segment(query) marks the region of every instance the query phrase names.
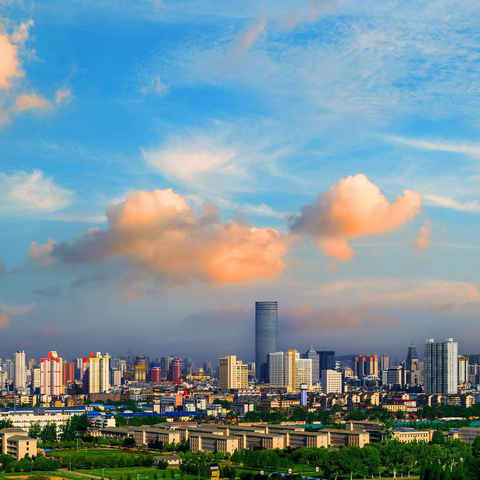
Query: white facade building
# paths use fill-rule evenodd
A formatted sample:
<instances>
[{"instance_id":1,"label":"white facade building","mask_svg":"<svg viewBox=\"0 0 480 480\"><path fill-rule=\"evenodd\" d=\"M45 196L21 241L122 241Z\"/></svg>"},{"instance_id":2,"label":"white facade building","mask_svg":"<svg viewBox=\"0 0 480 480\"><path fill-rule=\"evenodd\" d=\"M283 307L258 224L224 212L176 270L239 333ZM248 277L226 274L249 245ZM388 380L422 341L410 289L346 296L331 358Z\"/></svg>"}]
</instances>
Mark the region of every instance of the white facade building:
<instances>
[{"instance_id":1,"label":"white facade building","mask_svg":"<svg viewBox=\"0 0 480 480\"><path fill-rule=\"evenodd\" d=\"M334 370L323 370L321 373L321 381L322 393L327 394L341 394L343 391L342 373L338 371Z\"/></svg>"},{"instance_id":2,"label":"white facade building","mask_svg":"<svg viewBox=\"0 0 480 480\"><path fill-rule=\"evenodd\" d=\"M41 395L57 396L63 394L62 369L62 359L58 355L56 351L48 352L48 358L40 358L40 391Z\"/></svg>"},{"instance_id":3,"label":"white facade building","mask_svg":"<svg viewBox=\"0 0 480 480\"><path fill-rule=\"evenodd\" d=\"M13 354L14 360L14 377L13 379L14 383L14 387L16 391L21 391L25 390L26 386L26 372L25 351L17 351Z\"/></svg>"},{"instance_id":4,"label":"white facade building","mask_svg":"<svg viewBox=\"0 0 480 480\"><path fill-rule=\"evenodd\" d=\"M425 345L425 368L424 372L425 392L427 395L436 394L458 394L458 343L450 338L443 342L435 342L434 339L428 339Z\"/></svg>"}]
</instances>

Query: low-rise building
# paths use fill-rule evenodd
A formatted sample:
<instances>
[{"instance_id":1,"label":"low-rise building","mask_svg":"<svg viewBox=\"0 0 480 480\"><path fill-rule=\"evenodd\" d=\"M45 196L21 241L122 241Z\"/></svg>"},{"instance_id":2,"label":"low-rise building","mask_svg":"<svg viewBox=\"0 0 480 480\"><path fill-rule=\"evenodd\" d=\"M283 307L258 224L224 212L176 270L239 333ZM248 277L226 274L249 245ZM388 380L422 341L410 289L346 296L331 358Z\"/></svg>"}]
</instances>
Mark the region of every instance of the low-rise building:
<instances>
[{"instance_id":1,"label":"low-rise building","mask_svg":"<svg viewBox=\"0 0 480 480\"><path fill-rule=\"evenodd\" d=\"M27 455L30 457L36 457L37 453L37 440L29 437L27 432L19 428L5 428L0 431L0 437L2 444L2 453L12 456L18 461Z\"/></svg>"},{"instance_id":2,"label":"low-rise building","mask_svg":"<svg viewBox=\"0 0 480 480\"><path fill-rule=\"evenodd\" d=\"M402 428L393 428L392 434L392 438L402 443L419 442L430 442L432 439L434 431L433 429L425 430L419 430L411 428Z\"/></svg>"},{"instance_id":3,"label":"low-rise building","mask_svg":"<svg viewBox=\"0 0 480 480\"><path fill-rule=\"evenodd\" d=\"M232 454L239 449L239 439L232 436L216 435L210 434L190 433L189 443L192 453L207 452L215 453L219 452Z\"/></svg>"}]
</instances>

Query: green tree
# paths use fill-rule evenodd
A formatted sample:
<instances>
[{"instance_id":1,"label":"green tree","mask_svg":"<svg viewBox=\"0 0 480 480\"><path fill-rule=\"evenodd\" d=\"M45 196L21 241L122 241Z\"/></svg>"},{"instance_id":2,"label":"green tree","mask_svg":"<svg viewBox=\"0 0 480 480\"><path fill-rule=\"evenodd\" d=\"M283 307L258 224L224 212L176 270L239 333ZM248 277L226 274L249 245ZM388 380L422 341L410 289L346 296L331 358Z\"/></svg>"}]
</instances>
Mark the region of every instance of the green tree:
<instances>
[{"instance_id":1,"label":"green tree","mask_svg":"<svg viewBox=\"0 0 480 480\"><path fill-rule=\"evenodd\" d=\"M41 430L41 426L39 422L32 422L30 425L29 433L28 433L30 437L36 439L40 436Z\"/></svg>"}]
</instances>

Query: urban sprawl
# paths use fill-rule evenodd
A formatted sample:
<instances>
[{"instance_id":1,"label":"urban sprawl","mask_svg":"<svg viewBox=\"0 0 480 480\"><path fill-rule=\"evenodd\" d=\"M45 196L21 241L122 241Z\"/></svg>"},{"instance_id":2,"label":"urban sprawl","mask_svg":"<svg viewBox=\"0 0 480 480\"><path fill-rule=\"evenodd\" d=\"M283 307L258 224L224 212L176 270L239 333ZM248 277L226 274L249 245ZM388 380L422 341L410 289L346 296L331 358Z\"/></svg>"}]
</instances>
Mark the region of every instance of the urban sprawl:
<instances>
[{"instance_id":1,"label":"urban sprawl","mask_svg":"<svg viewBox=\"0 0 480 480\"><path fill-rule=\"evenodd\" d=\"M406 360L392 362L387 353L338 357L334 351L318 351L312 346L302 353L294 349L278 351L278 302L257 302L255 306L255 362L243 363L233 353L218 359L218 364L205 361L201 369L189 358L162 357L155 360L132 353L116 358L99 352L71 361L61 358L55 350L38 359L28 358L23 350L14 352L13 357L0 360L0 436L2 452L0 462L5 471L57 470L67 466L71 470L86 468L82 461L57 452L104 447L142 453L133 460L148 468L177 469L182 476L191 475L235 478L239 476L295 475L295 465L303 465L310 476L324 478L384 477L417 474L422 479L461 479L480 478L480 354L459 351L458 344L451 338L440 341L429 339L422 345L423 357L421 362L415 345L406 346ZM119 453L117 459L101 466L103 470L122 460Z\"/></svg>"}]
</instances>

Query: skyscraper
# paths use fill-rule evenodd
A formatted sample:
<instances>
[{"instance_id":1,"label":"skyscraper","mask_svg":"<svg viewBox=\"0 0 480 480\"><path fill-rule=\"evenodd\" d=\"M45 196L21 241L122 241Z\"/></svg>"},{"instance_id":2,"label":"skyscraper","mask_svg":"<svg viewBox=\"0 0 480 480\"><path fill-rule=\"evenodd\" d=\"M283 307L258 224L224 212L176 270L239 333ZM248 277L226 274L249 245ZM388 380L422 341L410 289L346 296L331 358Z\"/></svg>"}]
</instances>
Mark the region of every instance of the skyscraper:
<instances>
[{"instance_id":1,"label":"skyscraper","mask_svg":"<svg viewBox=\"0 0 480 480\"><path fill-rule=\"evenodd\" d=\"M458 383L461 385L468 383L469 367L469 357L465 355L460 355L458 358Z\"/></svg>"},{"instance_id":2,"label":"skyscraper","mask_svg":"<svg viewBox=\"0 0 480 480\"><path fill-rule=\"evenodd\" d=\"M13 356L14 356L14 387L16 391L24 390L26 387L26 372L25 355L25 351L16 351Z\"/></svg>"},{"instance_id":3,"label":"skyscraper","mask_svg":"<svg viewBox=\"0 0 480 480\"><path fill-rule=\"evenodd\" d=\"M271 385L287 387L287 391L292 392L299 388L301 384L312 385L312 359L300 358L300 354L296 350L292 349L285 352L276 352L268 354L269 376L269 380Z\"/></svg>"},{"instance_id":4,"label":"skyscraper","mask_svg":"<svg viewBox=\"0 0 480 480\"><path fill-rule=\"evenodd\" d=\"M262 301L255 304L255 351L256 377L259 382L268 381L268 354L278 351L278 301Z\"/></svg>"},{"instance_id":5,"label":"skyscraper","mask_svg":"<svg viewBox=\"0 0 480 480\"><path fill-rule=\"evenodd\" d=\"M458 343L450 338L443 342L435 342L434 339L428 339L425 345L425 369L424 373L425 387L425 392L427 395L436 394L456 394L458 391Z\"/></svg>"},{"instance_id":6,"label":"skyscraper","mask_svg":"<svg viewBox=\"0 0 480 480\"><path fill-rule=\"evenodd\" d=\"M303 358L312 360L312 383L318 383L320 380L320 362L319 355L311 345L309 349L303 356Z\"/></svg>"},{"instance_id":7,"label":"skyscraper","mask_svg":"<svg viewBox=\"0 0 480 480\"><path fill-rule=\"evenodd\" d=\"M320 373L324 370L334 370L335 368L335 351L317 351L317 352L319 356L319 374L321 378L322 373Z\"/></svg>"},{"instance_id":8,"label":"skyscraper","mask_svg":"<svg viewBox=\"0 0 480 480\"><path fill-rule=\"evenodd\" d=\"M183 380L182 375L182 360L178 358L174 358L170 365L170 380L176 384L180 384Z\"/></svg>"}]
</instances>

